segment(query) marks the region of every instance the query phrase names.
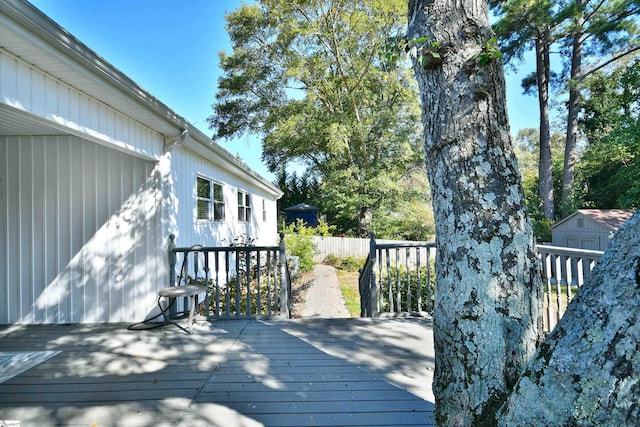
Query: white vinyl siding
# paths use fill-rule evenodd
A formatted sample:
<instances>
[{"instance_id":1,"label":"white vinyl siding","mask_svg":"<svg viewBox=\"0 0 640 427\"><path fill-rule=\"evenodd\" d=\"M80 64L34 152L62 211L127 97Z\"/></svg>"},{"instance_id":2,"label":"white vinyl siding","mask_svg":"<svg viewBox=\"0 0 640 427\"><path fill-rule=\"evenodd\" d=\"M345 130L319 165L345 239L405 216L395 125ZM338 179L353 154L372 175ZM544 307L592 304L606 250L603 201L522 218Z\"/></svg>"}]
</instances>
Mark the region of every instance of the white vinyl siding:
<instances>
[{"instance_id":1,"label":"white vinyl siding","mask_svg":"<svg viewBox=\"0 0 640 427\"><path fill-rule=\"evenodd\" d=\"M190 246L194 244L209 246L217 246L226 245L240 235L246 235L256 238L256 245L273 245L278 243L277 224L277 205L274 197L253 186L250 177L242 177L228 171L186 148L181 147L170 152L173 188L173 193L165 195L167 200L176 201L169 211L168 227L165 236L171 233L177 235L176 242L178 246ZM197 221L196 190L196 177L203 177L221 185L224 199L225 221ZM260 200L266 200L267 222L260 221L254 217L248 222L241 222L238 218L237 205L238 189L250 195L252 203L260 203Z\"/></svg>"},{"instance_id":2,"label":"white vinyl siding","mask_svg":"<svg viewBox=\"0 0 640 427\"><path fill-rule=\"evenodd\" d=\"M162 135L93 98L25 62L0 48L0 98L6 104L21 112L27 112L41 119L42 123L75 135L128 152L133 152L143 157L156 159L162 155L163 143Z\"/></svg>"},{"instance_id":3,"label":"white vinyl siding","mask_svg":"<svg viewBox=\"0 0 640 427\"><path fill-rule=\"evenodd\" d=\"M276 243L276 197L281 192L242 166L207 137L128 78L38 13L32 14L30 5L20 3L15 16L3 15L0 70L0 324L41 324L135 322L158 314L157 291L169 285L167 251L170 233L176 235L179 247L196 244L223 245L242 233L257 238L262 246ZM250 222L237 222L235 201L238 187L247 192L246 201L267 199L268 222L260 222L248 215ZM225 221L197 221L196 176L201 175L213 181L209 202L211 216ZM166 145L186 130L190 131L182 146Z\"/></svg>"},{"instance_id":4,"label":"white vinyl siding","mask_svg":"<svg viewBox=\"0 0 640 427\"><path fill-rule=\"evenodd\" d=\"M159 177L154 163L71 136L49 137L0 137L0 323L70 323L115 322L141 320L155 309L155 293L166 281L166 267L163 262L163 239L161 234Z\"/></svg>"}]
</instances>

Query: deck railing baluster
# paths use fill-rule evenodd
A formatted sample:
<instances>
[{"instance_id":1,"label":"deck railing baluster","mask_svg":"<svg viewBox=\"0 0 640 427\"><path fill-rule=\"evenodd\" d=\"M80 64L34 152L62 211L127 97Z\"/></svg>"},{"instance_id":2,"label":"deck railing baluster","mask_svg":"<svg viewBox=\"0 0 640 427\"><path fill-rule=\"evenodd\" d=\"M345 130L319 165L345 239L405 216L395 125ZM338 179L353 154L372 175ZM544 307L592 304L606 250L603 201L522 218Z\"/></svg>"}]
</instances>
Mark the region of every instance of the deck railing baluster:
<instances>
[{"instance_id":1,"label":"deck railing baluster","mask_svg":"<svg viewBox=\"0 0 640 427\"><path fill-rule=\"evenodd\" d=\"M433 258L432 251L436 249L435 243L421 243L415 242L384 244L377 244L372 236L370 255L374 253L377 260L377 276L376 284L381 291L378 301L380 312L396 313L403 312L432 313L434 305L434 279L432 269ZM546 316L545 329L550 331L562 315L566 307L574 297L576 291L589 277L595 263L601 256L603 252L539 245L538 250L541 262ZM422 272L422 247L425 251L424 255L426 274ZM404 255L400 255L399 248L405 248ZM406 274L401 272L402 268L407 268ZM414 252L410 252L408 248L414 248ZM416 281L414 290L412 280ZM416 272L411 271L415 266ZM423 281L425 288L423 292Z\"/></svg>"},{"instance_id":2,"label":"deck railing baluster","mask_svg":"<svg viewBox=\"0 0 640 427\"><path fill-rule=\"evenodd\" d=\"M284 241L282 238L280 245L263 247L253 246L208 247L196 246L188 248L176 248L174 240L170 242L169 265L169 277L176 286L193 284L204 285L202 292L205 297L205 314L207 318L233 317L254 318L278 315L284 318L290 317L289 304L291 288ZM176 265L180 265L180 272L176 279ZM187 300L183 306L187 308Z\"/></svg>"},{"instance_id":3,"label":"deck railing baluster","mask_svg":"<svg viewBox=\"0 0 640 427\"><path fill-rule=\"evenodd\" d=\"M567 307L571 300L571 288L574 284L573 273L574 272L573 265L574 261L573 257L567 256L565 262L566 274L567 288L566 297L566 301Z\"/></svg>"},{"instance_id":4,"label":"deck railing baluster","mask_svg":"<svg viewBox=\"0 0 640 427\"><path fill-rule=\"evenodd\" d=\"M246 311L247 315L252 315L251 294L251 259L250 252L246 251L244 254L245 260L245 267L246 293Z\"/></svg>"},{"instance_id":5,"label":"deck railing baluster","mask_svg":"<svg viewBox=\"0 0 640 427\"><path fill-rule=\"evenodd\" d=\"M548 320L548 324L551 325L552 323L553 310L552 307L552 280L556 280L552 277L551 260L551 254L544 254L544 274L543 278L545 282L546 286L547 315Z\"/></svg>"},{"instance_id":6,"label":"deck railing baluster","mask_svg":"<svg viewBox=\"0 0 640 427\"><path fill-rule=\"evenodd\" d=\"M270 316L272 315L272 309L271 305L272 299L272 292L271 288L272 286L271 277L272 273L271 262L271 251L267 251L266 267L267 273L267 315Z\"/></svg>"},{"instance_id":7,"label":"deck railing baluster","mask_svg":"<svg viewBox=\"0 0 640 427\"><path fill-rule=\"evenodd\" d=\"M220 297L220 288L219 283L220 285L219 268L219 257L220 253L218 251L214 251L215 261L214 260L215 270L215 302L216 300L215 307L215 316L218 317L220 316L220 304L221 306Z\"/></svg>"},{"instance_id":8,"label":"deck railing baluster","mask_svg":"<svg viewBox=\"0 0 640 427\"><path fill-rule=\"evenodd\" d=\"M562 313L561 301L562 295L562 289L561 289L563 281L562 266L562 256L555 256L556 266L556 304L557 302L556 318L558 321L561 317Z\"/></svg>"},{"instance_id":9,"label":"deck railing baluster","mask_svg":"<svg viewBox=\"0 0 640 427\"><path fill-rule=\"evenodd\" d=\"M261 291L261 269L260 260L261 256L259 251L256 251L256 278L257 294L257 298L256 315L260 315L262 310Z\"/></svg>"},{"instance_id":10,"label":"deck railing baluster","mask_svg":"<svg viewBox=\"0 0 640 427\"><path fill-rule=\"evenodd\" d=\"M412 313L412 306L411 289L412 291L411 282L411 274L409 262L410 256L410 248L406 248L405 253L405 266L406 270L407 292L407 296L406 300L407 312Z\"/></svg>"},{"instance_id":11,"label":"deck railing baluster","mask_svg":"<svg viewBox=\"0 0 640 427\"><path fill-rule=\"evenodd\" d=\"M204 251L204 265L205 279L204 283L205 291L205 310L204 314L208 320L210 317L210 289L209 285L210 277L209 272L210 274L209 261L209 251Z\"/></svg>"},{"instance_id":12,"label":"deck railing baluster","mask_svg":"<svg viewBox=\"0 0 640 427\"><path fill-rule=\"evenodd\" d=\"M376 284L379 294L380 294L378 299L376 294L375 301L373 296L369 296L375 303L374 307L377 309L377 313L380 313L384 311L384 288L382 284L382 267L383 269L382 260L382 256L381 252L375 249L375 241L372 241L371 244L374 249L372 253L376 255L376 259L372 260L373 265L378 268L378 274L376 277L375 271L375 267L372 271L373 278L371 282ZM369 316L375 316L372 311Z\"/></svg>"},{"instance_id":13,"label":"deck railing baluster","mask_svg":"<svg viewBox=\"0 0 640 427\"><path fill-rule=\"evenodd\" d=\"M385 252L386 259L386 263L388 283L388 311L389 313L393 312L395 298L394 297L391 276L390 253L389 249L386 249Z\"/></svg>"},{"instance_id":14,"label":"deck railing baluster","mask_svg":"<svg viewBox=\"0 0 640 427\"><path fill-rule=\"evenodd\" d=\"M432 290L431 283L435 283L435 281L432 277L431 268L431 247L427 247L426 250L427 255L426 256L427 286L427 312L433 312L434 308L434 296Z\"/></svg>"},{"instance_id":15,"label":"deck railing baluster","mask_svg":"<svg viewBox=\"0 0 640 427\"><path fill-rule=\"evenodd\" d=\"M417 291L417 311L421 314L423 311L422 288L421 272L420 269L421 268L422 248L416 248L416 269Z\"/></svg>"},{"instance_id":16,"label":"deck railing baluster","mask_svg":"<svg viewBox=\"0 0 640 427\"><path fill-rule=\"evenodd\" d=\"M225 254L225 286L226 290L225 295L225 305L226 317L231 315L230 309L231 303L231 294L230 271L230 252L226 251Z\"/></svg>"},{"instance_id":17,"label":"deck railing baluster","mask_svg":"<svg viewBox=\"0 0 640 427\"><path fill-rule=\"evenodd\" d=\"M395 302L395 308L394 312L402 312L401 302L402 304L401 295L400 270L399 267L399 251L400 251L397 247L394 251L395 255L394 260L395 258L395 269L396 285L395 289L396 293Z\"/></svg>"}]
</instances>

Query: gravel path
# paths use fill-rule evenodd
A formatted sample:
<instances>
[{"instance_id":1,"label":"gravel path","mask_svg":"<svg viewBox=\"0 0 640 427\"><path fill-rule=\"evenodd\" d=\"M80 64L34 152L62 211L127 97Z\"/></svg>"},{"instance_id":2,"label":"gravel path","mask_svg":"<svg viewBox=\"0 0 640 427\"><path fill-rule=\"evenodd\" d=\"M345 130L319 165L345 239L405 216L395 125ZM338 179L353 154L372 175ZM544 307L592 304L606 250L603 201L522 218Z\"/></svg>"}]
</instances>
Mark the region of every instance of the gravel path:
<instances>
[{"instance_id":1,"label":"gravel path","mask_svg":"<svg viewBox=\"0 0 640 427\"><path fill-rule=\"evenodd\" d=\"M306 299L302 317L328 318L350 318L351 316L346 306L342 297L335 268L331 266L319 264L314 267L314 272L315 278L314 283L309 289L306 294Z\"/></svg>"}]
</instances>

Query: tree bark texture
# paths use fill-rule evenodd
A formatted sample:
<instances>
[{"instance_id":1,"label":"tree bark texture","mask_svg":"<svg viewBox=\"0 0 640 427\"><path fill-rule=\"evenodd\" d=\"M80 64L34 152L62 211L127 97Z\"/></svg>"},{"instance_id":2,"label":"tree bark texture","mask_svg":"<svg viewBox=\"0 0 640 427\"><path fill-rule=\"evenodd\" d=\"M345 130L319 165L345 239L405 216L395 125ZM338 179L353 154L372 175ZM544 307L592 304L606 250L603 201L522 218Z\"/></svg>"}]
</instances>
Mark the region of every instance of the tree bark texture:
<instances>
[{"instance_id":1,"label":"tree bark texture","mask_svg":"<svg viewBox=\"0 0 640 427\"><path fill-rule=\"evenodd\" d=\"M577 31L574 36L572 44L571 65L569 88L569 98L567 106L567 123L562 186L561 202L562 204L561 209L563 219L572 212L574 172L577 154L578 115L579 109L579 99L580 95L579 82L581 70L583 43L581 31ZM577 28L581 29L584 24L584 18L581 16L576 23ZM576 4L581 8L584 2L581 0L577 0Z\"/></svg>"},{"instance_id":2,"label":"tree bark texture","mask_svg":"<svg viewBox=\"0 0 640 427\"><path fill-rule=\"evenodd\" d=\"M590 279L577 293L561 320L544 342L521 377L503 410L500 424L505 426L584 425L640 426L640 310L640 215L638 211L616 234L603 257L596 266Z\"/></svg>"},{"instance_id":3,"label":"tree bark texture","mask_svg":"<svg viewBox=\"0 0 640 427\"><path fill-rule=\"evenodd\" d=\"M489 52L486 43L494 36L488 21L487 2L470 0L410 0L408 38L428 37L430 42L439 41L436 56L423 51L424 60L414 58L414 69L420 90L423 112L425 158L433 198L438 248L434 329L436 368L433 388L436 399L436 423L449 426L493 423L495 413L515 384L517 377L533 354L542 335L542 286L533 237L516 160L511 144L506 106L503 65L499 57L483 62L479 55Z\"/></svg>"},{"instance_id":4,"label":"tree bark texture","mask_svg":"<svg viewBox=\"0 0 640 427\"><path fill-rule=\"evenodd\" d=\"M548 32L537 38L535 42L536 52L537 82L540 113L539 138L539 194L542 202L544 215L545 219L552 220L555 218L554 207L552 169L551 145L549 115L549 82L550 68Z\"/></svg>"}]
</instances>

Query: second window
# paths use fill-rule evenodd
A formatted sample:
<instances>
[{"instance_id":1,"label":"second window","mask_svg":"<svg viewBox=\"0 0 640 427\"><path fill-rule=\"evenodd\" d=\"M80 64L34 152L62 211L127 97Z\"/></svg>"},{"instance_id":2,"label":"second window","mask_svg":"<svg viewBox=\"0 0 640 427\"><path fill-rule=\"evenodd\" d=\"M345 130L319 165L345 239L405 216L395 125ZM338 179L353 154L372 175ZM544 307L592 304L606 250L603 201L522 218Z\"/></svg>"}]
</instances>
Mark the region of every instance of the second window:
<instances>
[{"instance_id":1,"label":"second window","mask_svg":"<svg viewBox=\"0 0 640 427\"><path fill-rule=\"evenodd\" d=\"M238 221L243 222L249 222L251 218L251 199L250 194L246 193L242 191L238 191Z\"/></svg>"}]
</instances>

